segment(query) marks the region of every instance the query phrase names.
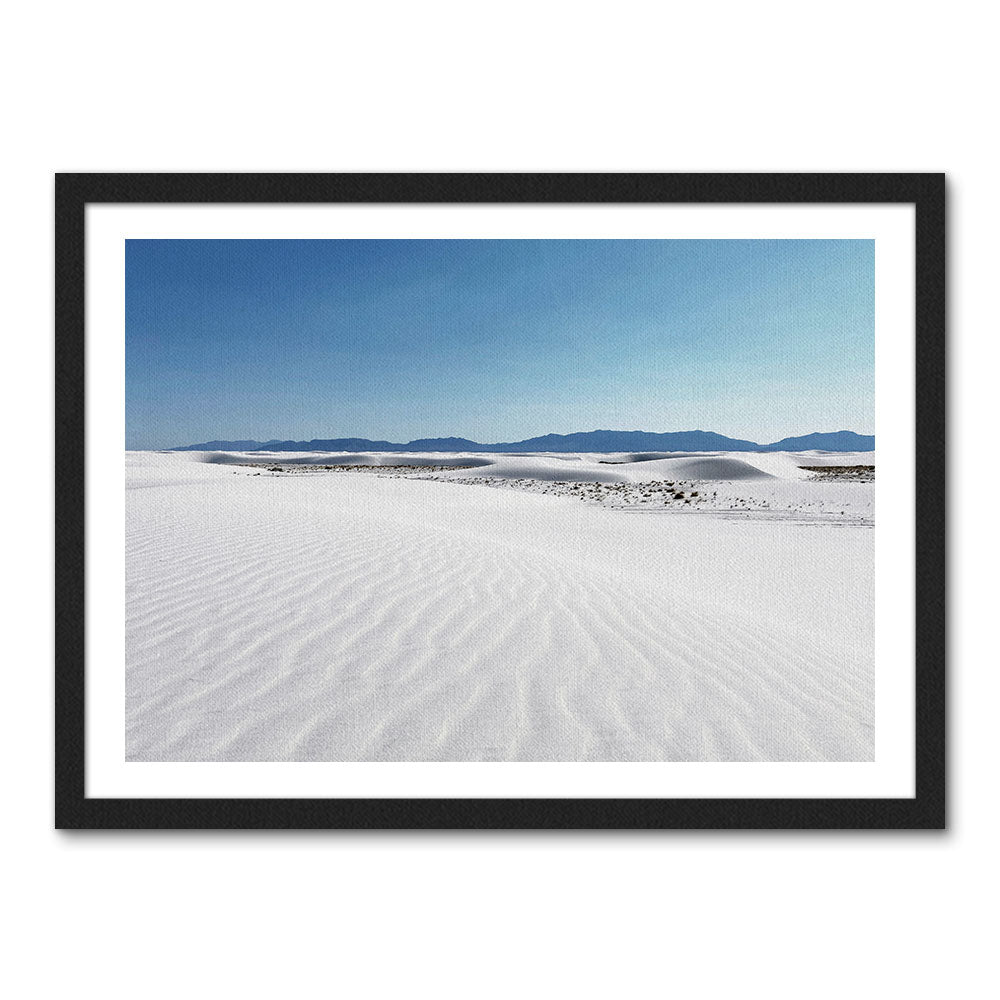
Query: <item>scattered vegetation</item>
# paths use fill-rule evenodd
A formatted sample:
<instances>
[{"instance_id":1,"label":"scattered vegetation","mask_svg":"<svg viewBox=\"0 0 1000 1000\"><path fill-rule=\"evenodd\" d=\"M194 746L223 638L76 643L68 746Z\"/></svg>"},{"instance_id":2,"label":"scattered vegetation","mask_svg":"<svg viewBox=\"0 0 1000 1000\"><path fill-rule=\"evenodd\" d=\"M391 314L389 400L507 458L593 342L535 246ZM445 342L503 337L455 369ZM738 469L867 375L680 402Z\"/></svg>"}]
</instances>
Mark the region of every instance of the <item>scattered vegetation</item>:
<instances>
[{"instance_id":1,"label":"scattered vegetation","mask_svg":"<svg viewBox=\"0 0 1000 1000\"><path fill-rule=\"evenodd\" d=\"M828 466L800 466L798 467L813 474L811 479L821 481L848 481L873 482L875 477L875 465L852 465L842 466L830 465Z\"/></svg>"},{"instance_id":2,"label":"scattered vegetation","mask_svg":"<svg viewBox=\"0 0 1000 1000\"><path fill-rule=\"evenodd\" d=\"M246 475L260 475L262 470L275 474L342 473L361 473L392 478L428 479L456 485L471 485L499 489L509 489L559 497L613 510L660 511L664 513L685 509L741 518L756 516L777 517L847 516L848 512L818 497L814 503L805 501L788 507L781 498L752 495L742 497L725 493L720 497L718 491L704 492L694 488L709 485L705 481L627 480L617 482L548 480L527 477L511 478L490 475L462 476L461 471L470 467L466 464L419 465L410 463L378 465L343 464L333 465L284 465L261 463L240 463L249 470ZM824 481L847 478L853 481L874 481L874 466L802 466L815 480ZM850 512L853 522L869 525L873 522L862 510Z\"/></svg>"}]
</instances>

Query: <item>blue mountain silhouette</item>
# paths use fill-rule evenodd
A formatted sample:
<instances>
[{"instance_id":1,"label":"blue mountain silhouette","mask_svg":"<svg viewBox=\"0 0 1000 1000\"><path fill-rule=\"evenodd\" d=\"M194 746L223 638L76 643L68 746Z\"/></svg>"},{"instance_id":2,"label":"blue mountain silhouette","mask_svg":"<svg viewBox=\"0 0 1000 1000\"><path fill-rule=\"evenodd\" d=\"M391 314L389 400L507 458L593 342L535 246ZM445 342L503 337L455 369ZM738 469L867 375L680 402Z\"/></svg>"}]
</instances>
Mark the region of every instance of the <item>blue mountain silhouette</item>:
<instances>
[{"instance_id":1,"label":"blue mountain silhouette","mask_svg":"<svg viewBox=\"0 0 1000 1000\"><path fill-rule=\"evenodd\" d=\"M423 451L454 452L476 451L499 453L534 452L727 451L757 452L822 450L837 452L862 452L875 450L874 435L860 435L850 431L819 433L787 438L768 444L759 444L748 440L734 439L715 433L701 430L660 433L640 431L595 430L564 435L549 434L516 442L485 444L458 437L417 439L404 444L359 438L315 439L308 441L214 441L177 447L173 451L261 451L400 452Z\"/></svg>"},{"instance_id":2,"label":"blue mountain silhouette","mask_svg":"<svg viewBox=\"0 0 1000 1000\"><path fill-rule=\"evenodd\" d=\"M859 451L872 451L875 447L875 436L865 436L844 430L830 433L815 433L798 437L788 437L766 446L761 450L772 451L796 451L823 450L836 452Z\"/></svg>"}]
</instances>

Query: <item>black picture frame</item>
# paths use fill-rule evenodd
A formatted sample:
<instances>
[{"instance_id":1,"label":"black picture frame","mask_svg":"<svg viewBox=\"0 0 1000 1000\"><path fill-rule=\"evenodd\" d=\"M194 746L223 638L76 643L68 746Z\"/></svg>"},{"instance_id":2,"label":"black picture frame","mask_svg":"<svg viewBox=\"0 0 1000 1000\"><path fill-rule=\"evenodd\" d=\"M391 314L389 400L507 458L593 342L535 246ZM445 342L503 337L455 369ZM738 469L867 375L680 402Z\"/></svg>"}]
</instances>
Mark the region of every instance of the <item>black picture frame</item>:
<instances>
[{"instance_id":1,"label":"black picture frame","mask_svg":"<svg viewBox=\"0 0 1000 1000\"><path fill-rule=\"evenodd\" d=\"M57 174L55 178L55 826L66 829L196 828L239 829L942 829L945 824L945 176L938 173L864 174L149 174ZM468 799L159 799L88 798L85 793L84 530L85 417L84 412L85 282L85 207L96 203L349 203L907 203L915 206L916 436L919 461L919 502L916 512L915 798L909 799Z\"/></svg>"}]
</instances>

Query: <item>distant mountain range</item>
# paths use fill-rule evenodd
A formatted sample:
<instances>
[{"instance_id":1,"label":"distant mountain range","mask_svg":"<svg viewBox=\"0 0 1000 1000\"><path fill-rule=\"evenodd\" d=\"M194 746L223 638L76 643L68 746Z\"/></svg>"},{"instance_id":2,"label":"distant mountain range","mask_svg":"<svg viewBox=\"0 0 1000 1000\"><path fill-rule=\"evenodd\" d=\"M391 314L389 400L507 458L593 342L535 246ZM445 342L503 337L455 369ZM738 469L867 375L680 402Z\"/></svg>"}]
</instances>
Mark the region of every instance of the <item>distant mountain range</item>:
<instances>
[{"instance_id":1,"label":"distant mountain range","mask_svg":"<svg viewBox=\"0 0 1000 1000\"><path fill-rule=\"evenodd\" d=\"M698 430L662 433L631 431L595 430L564 435L550 434L517 442L485 444L457 437L419 439L403 444L359 438L315 439L308 441L214 441L177 447L173 451L364 452L488 452L497 453L544 452L721 451L765 452L822 450L836 452L863 452L875 450L874 435L859 435L851 431L819 433L787 438L768 444L730 438L716 433Z\"/></svg>"}]
</instances>

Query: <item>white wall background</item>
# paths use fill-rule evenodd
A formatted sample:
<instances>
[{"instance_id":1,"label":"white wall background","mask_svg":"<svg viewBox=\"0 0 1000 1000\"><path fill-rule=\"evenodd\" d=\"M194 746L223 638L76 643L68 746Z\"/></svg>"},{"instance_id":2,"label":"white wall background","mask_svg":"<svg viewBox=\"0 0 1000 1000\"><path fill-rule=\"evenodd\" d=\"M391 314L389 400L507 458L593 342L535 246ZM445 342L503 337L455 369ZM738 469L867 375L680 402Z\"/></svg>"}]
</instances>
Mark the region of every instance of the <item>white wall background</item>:
<instances>
[{"instance_id":1,"label":"white wall background","mask_svg":"<svg viewBox=\"0 0 1000 1000\"><path fill-rule=\"evenodd\" d=\"M213 3L19 3L5 16L2 257L4 385L4 721L0 731L5 793L3 980L22 980L10 996L63 996L77 989L106 997L407 996L976 996L991 982L996 888L996 710L994 467L977 432L995 424L997 213L994 38L982 4L620 3ZM950 174L951 540L951 831L943 835L378 835L59 835L52 828L51 633L52 173L58 170L495 170L499 171L946 170Z\"/></svg>"}]
</instances>

